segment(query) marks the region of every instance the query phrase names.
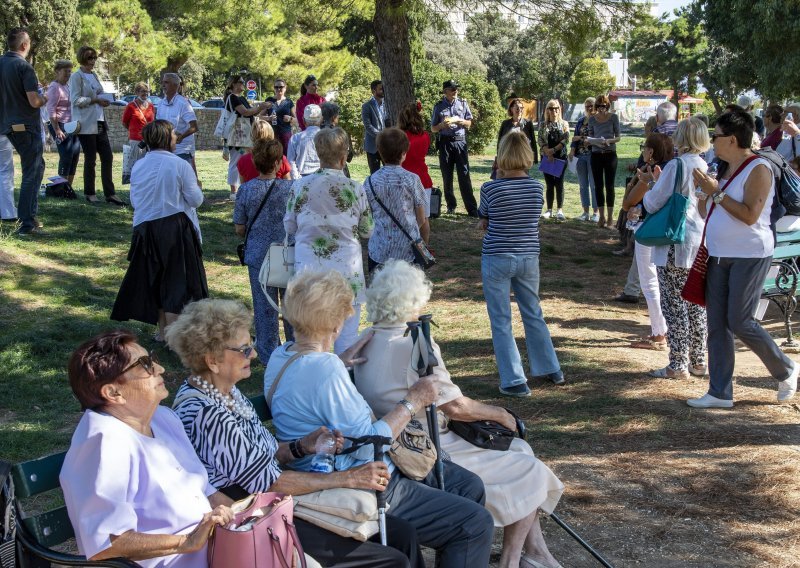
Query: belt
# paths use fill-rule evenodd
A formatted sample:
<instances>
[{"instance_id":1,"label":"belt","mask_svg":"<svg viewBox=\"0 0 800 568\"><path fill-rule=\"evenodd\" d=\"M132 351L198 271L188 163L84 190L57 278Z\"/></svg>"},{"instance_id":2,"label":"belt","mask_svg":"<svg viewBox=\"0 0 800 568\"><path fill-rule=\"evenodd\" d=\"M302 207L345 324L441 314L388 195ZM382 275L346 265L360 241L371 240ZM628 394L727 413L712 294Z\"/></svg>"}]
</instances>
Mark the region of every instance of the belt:
<instances>
[{"instance_id":1,"label":"belt","mask_svg":"<svg viewBox=\"0 0 800 568\"><path fill-rule=\"evenodd\" d=\"M610 149L608 150L593 150L593 153L605 154L616 153L616 150L614 149Z\"/></svg>"},{"instance_id":2,"label":"belt","mask_svg":"<svg viewBox=\"0 0 800 568\"><path fill-rule=\"evenodd\" d=\"M465 135L460 135L450 136L440 135L441 139L444 141L463 141L467 140Z\"/></svg>"}]
</instances>

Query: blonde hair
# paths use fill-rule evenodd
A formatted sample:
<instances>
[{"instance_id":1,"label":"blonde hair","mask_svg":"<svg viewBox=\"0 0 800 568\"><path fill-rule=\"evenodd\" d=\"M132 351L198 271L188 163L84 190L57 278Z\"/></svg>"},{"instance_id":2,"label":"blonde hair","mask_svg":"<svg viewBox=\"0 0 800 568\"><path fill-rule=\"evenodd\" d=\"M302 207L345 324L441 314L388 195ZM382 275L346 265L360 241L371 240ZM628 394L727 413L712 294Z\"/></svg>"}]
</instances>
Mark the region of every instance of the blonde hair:
<instances>
[{"instance_id":1,"label":"blonde hair","mask_svg":"<svg viewBox=\"0 0 800 568\"><path fill-rule=\"evenodd\" d=\"M595 97L587 97L584 102L584 106L588 104L590 104L594 105L596 100Z\"/></svg>"},{"instance_id":2,"label":"blonde hair","mask_svg":"<svg viewBox=\"0 0 800 568\"><path fill-rule=\"evenodd\" d=\"M188 367L192 373L199 374L209 371L206 361L206 354L220 360L228 344L243 328L249 332L252 324L252 314L243 304L232 300L204 299L188 304L183 310L177 320L168 326L165 332L165 340L168 346L178 354L184 366Z\"/></svg>"},{"instance_id":3,"label":"blonde hair","mask_svg":"<svg viewBox=\"0 0 800 568\"><path fill-rule=\"evenodd\" d=\"M553 103L557 104L559 108L559 113L561 110L561 104L559 100L557 99L551 99L546 103L545 108L545 122L559 122L562 115L560 114L558 115L559 119L558 121L554 121L550 120L548 113L548 108Z\"/></svg>"},{"instance_id":4,"label":"blonde hair","mask_svg":"<svg viewBox=\"0 0 800 568\"><path fill-rule=\"evenodd\" d=\"M423 271L407 262L402 260L393 259L386 262L381 270L376 272L369 287L366 291L366 307L368 314L368 321L376 323L397 323L407 321L409 317L416 315L429 301L432 291L432 284Z\"/></svg>"},{"instance_id":5,"label":"blonde hair","mask_svg":"<svg viewBox=\"0 0 800 568\"><path fill-rule=\"evenodd\" d=\"M251 138L254 143L258 140L271 140L275 138L273 128L269 122L260 118L255 118L251 128Z\"/></svg>"},{"instance_id":6,"label":"blonde hair","mask_svg":"<svg viewBox=\"0 0 800 568\"><path fill-rule=\"evenodd\" d=\"M141 92L139 91L145 90L149 92L149 87L147 83L143 82L137 82L134 88L134 93Z\"/></svg>"},{"instance_id":7,"label":"blonde hair","mask_svg":"<svg viewBox=\"0 0 800 568\"><path fill-rule=\"evenodd\" d=\"M318 337L325 334L330 334L341 327L345 319L354 313L353 307L354 295L351 285L340 272L333 270L326 272L303 270L294 276L289 282L284 299L284 316L291 324L297 332L310 337Z\"/></svg>"},{"instance_id":8,"label":"blonde hair","mask_svg":"<svg viewBox=\"0 0 800 568\"><path fill-rule=\"evenodd\" d=\"M322 167L329 166L337 163L343 157L347 156L349 149L349 139L347 133L340 127L322 129L314 135L314 144Z\"/></svg>"},{"instance_id":9,"label":"blonde hair","mask_svg":"<svg viewBox=\"0 0 800 568\"><path fill-rule=\"evenodd\" d=\"M707 126L700 120L694 117L681 120L678 124L673 136L673 143L680 153L694 153L698 154L707 150L710 145L710 140Z\"/></svg>"},{"instance_id":10,"label":"blonde hair","mask_svg":"<svg viewBox=\"0 0 800 568\"><path fill-rule=\"evenodd\" d=\"M520 131L511 131L501 139L498 147L497 158L497 167L501 170L528 170L532 165L534 157L533 152L530 146L530 142L525 134Z\"/></svg>"}]
</instances>

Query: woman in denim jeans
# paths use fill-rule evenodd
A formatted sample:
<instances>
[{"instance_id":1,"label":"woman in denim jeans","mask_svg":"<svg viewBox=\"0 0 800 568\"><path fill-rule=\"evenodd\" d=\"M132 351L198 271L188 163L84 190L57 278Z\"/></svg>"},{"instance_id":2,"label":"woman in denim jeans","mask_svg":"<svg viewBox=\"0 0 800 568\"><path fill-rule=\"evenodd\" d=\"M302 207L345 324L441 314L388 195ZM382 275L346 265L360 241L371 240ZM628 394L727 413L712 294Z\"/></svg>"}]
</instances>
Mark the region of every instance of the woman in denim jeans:
<instances>
[{"instance_id":1,"label":"woman in denim jeans","mask_svg":"<svg viewBox=\"0 0 800 568\"><path fill-rule=\"evenodd\" d=\"M598 222L599 218L594 181L591 169L591 148L586 140L589 135L588 124L591 117L594 113L595 98L589 97L584 101L585 113L577 122L571 146L571 151L569 157L570 161L577 157L577 175L579 186L580 196L583 213L578 219L582 221ZM590 203L594 214L590 216L589 211Z\"/></svg>"},{"instance_id":2,"label":"woman in denim jeans","mask_svg":"<svg viewBox=\"0 0 800 568\"><path fill-rule=\"evenodd\" d=\"M510 297L510 290L513 289L523 322L531 374L535 377L541 377L561 386L565 381L539 303L539 219L543 203L543 188L541 183L530 178L527 173L532 164L533 156L528 140L522 132L511 132L501 140L497 154L498 179L484 184L481 189L478 227L486 231L483 241L482 256L482 281L492 332L492 338L500 379L500 393L519 397L530 396L530 391L512 330Z\"/></svg>"}]
</instances>

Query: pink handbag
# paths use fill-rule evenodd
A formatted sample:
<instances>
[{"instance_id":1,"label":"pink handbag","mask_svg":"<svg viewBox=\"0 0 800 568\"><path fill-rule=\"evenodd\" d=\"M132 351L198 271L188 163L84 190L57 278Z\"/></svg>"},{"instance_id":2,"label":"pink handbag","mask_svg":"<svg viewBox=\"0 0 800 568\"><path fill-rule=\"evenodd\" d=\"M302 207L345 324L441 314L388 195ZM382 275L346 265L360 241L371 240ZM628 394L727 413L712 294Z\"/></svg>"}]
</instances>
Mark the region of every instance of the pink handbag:
<instances>
[{"instance_id":1,"label":"pink handbag","mask_svg":"<svg viewBox=\"0 0 800 568\"><path fill-rule=\"evenodd\" d=\"M295 568L295 550L301 567L306 568L305 557L293 523L293 501L291 496L272 492L254 494L242 503L245 509L235 513L233 521L224 527L217 526L208 545L208 568ZM238 508L234 505L234 512Z\"/></svg>"}]
</instances>

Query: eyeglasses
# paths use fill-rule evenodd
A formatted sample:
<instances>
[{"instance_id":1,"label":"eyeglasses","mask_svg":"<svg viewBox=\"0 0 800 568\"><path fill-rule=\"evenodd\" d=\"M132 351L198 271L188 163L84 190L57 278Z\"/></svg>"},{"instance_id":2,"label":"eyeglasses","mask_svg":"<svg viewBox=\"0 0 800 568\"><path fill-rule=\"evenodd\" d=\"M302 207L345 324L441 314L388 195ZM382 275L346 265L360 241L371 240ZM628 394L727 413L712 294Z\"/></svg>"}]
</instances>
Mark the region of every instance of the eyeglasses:
<instances>
[{"instance_id":1,"label":"eyeglasses","mask_svg":"<svg viewBox=\"0 0 800 568\"><path fill-rule=\"evenodd\" d=\"M273 88L276 90L286 89L286 85L275 85Z\"/></svg>"},{"instance_id":2,"label":"eyeglasses","mask_svg":"<svg viewBox=\"0 0 800 568\"><path fill-rule=\"evenodd\" d=\"M227 347L224 349L240 353L246 358L249 358L255 349L255 345L251 344L238 348Z\"/></svg>"},{"instance_id":3,"label":"eyeglasses","mask_svg":"<svg viewBox=\"0 0 800 568\"><path fill-rule=\"evenodd\" d=\"M159 363L158 359L154 352L152 351L145 355L140 357L123 370L121 374L123 374L139 365L141 365L150 376L155 376L155 365Z\"/></svg>"},{"instance_id":4,"label":"eyeglasses","mask_svg":"<svg viewBox=\"0 0 800 568\"><path fill-rule=\"evenodd\" d=\"M711 142L713 142L720 138L723 138L728 137L733 135L726 135L722 134L712 133L710 137Z\"/></svg>"},{"instance_id":5,"label":"eyeglasses","mask_svg":"<svg viewBox=\"0 0 800 568\"><path fill-rule=\"evenodd\" d=\"M595 105L594 108L598 110L601 109L608 109L608 106L606 105Z\"/></svg>"},{"instance_id":6,"label":"eyeglasses","mask_svg":"<svg viewBox=\"0 0 800 568\"><path fill-rule=\"evenodd\" d=\"M85 59L87 59L87 61L94 61L98 59L99 58L95 55L91 55L93 56L89 56Z\"/></svg>"},{"instance_id":7,"label":"eyeglasses","mask_svg":"<svg viewBox=\"0 0 800 568\"><path fill-rule=\"evenodd\" d=\"M547 110L554 111L559 111L560 109L560 107L547 107Z\"/></svg>"}]
</instances>

